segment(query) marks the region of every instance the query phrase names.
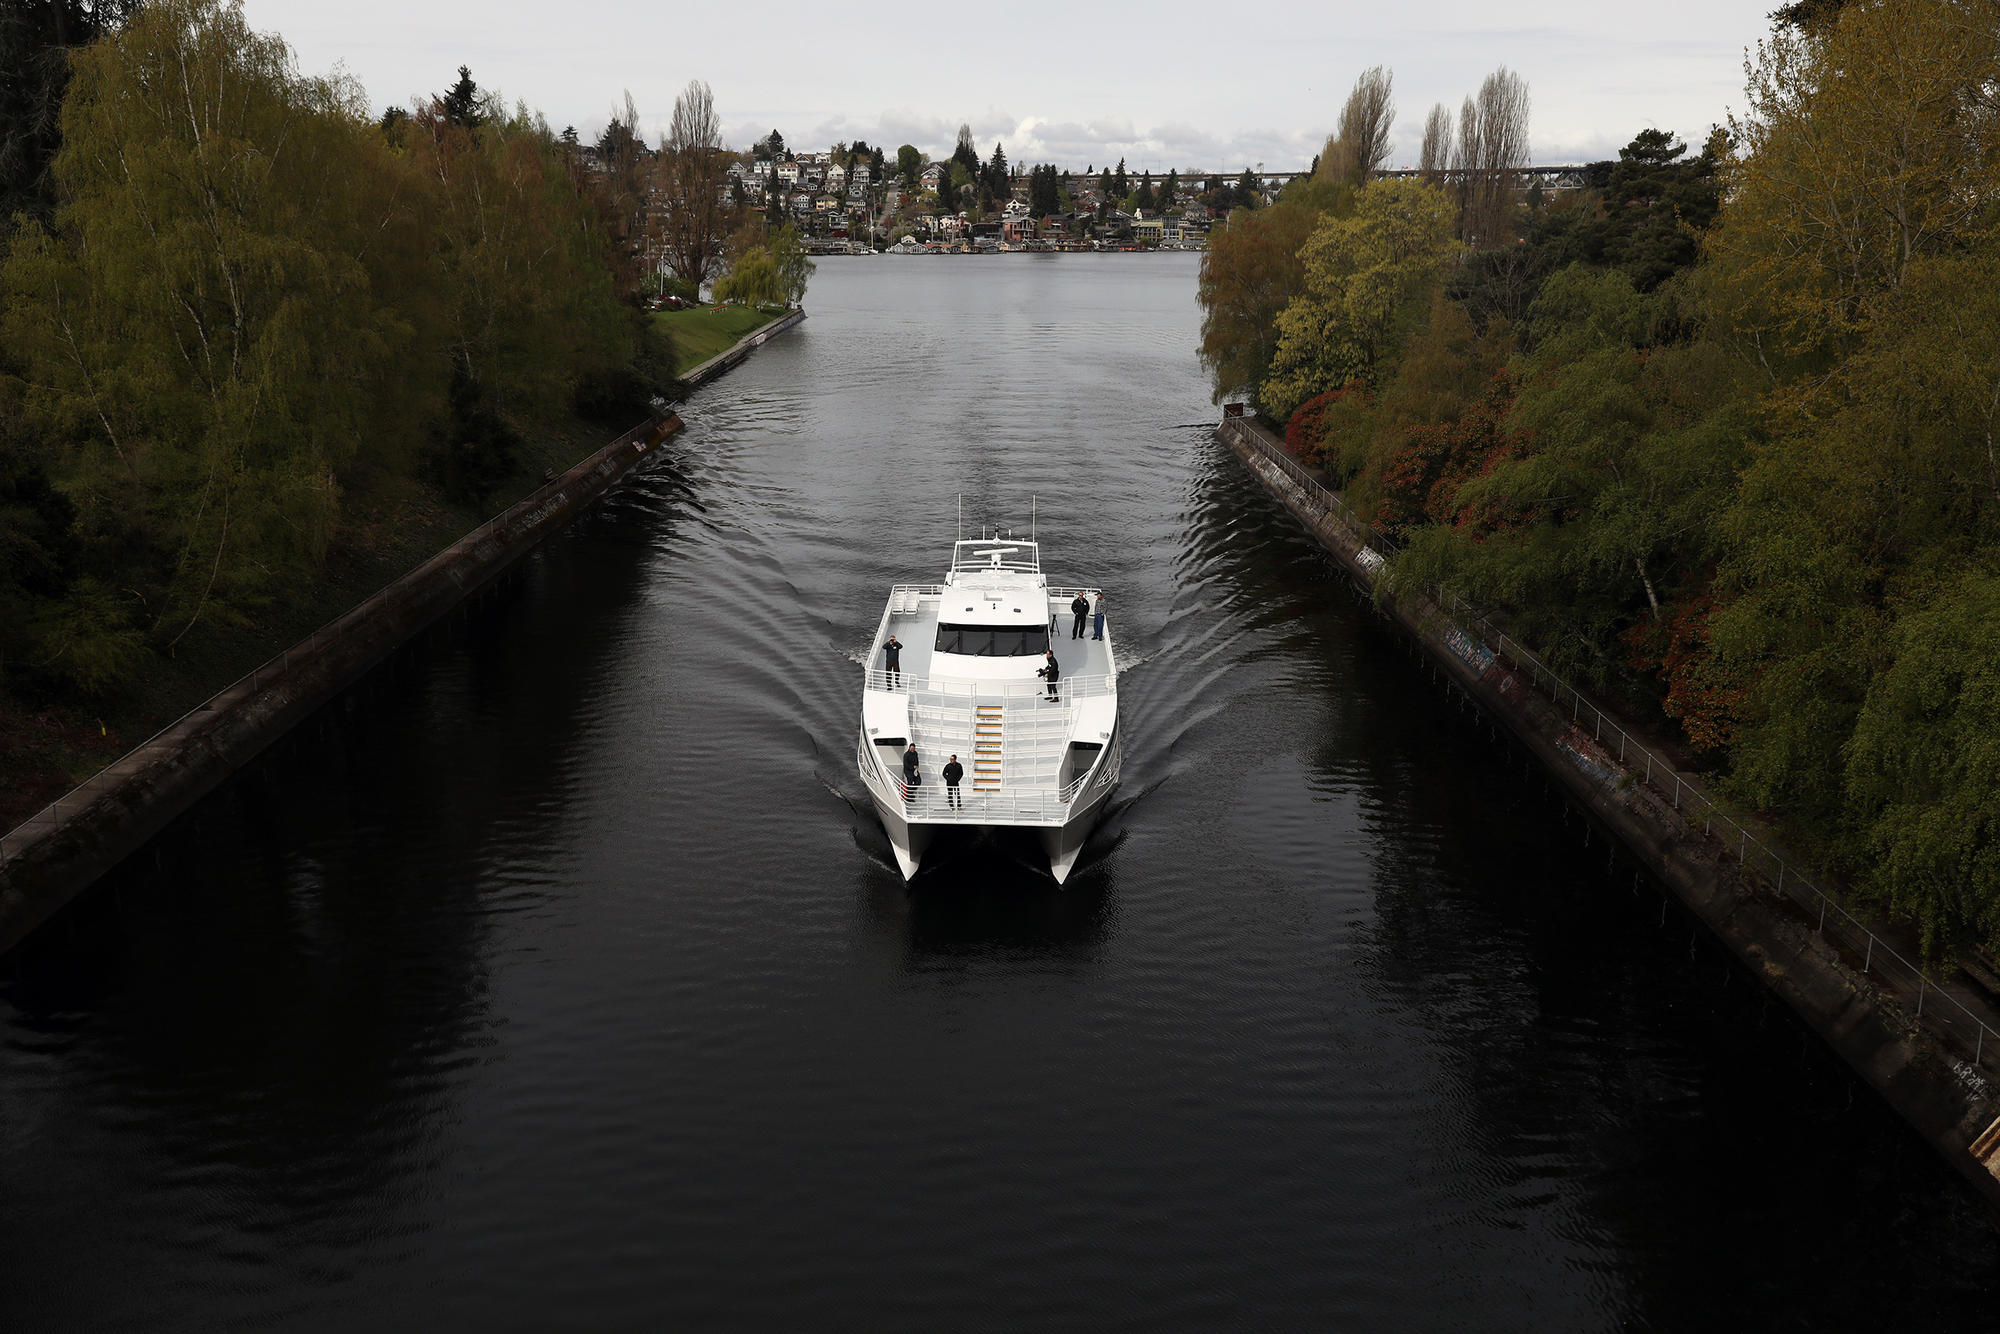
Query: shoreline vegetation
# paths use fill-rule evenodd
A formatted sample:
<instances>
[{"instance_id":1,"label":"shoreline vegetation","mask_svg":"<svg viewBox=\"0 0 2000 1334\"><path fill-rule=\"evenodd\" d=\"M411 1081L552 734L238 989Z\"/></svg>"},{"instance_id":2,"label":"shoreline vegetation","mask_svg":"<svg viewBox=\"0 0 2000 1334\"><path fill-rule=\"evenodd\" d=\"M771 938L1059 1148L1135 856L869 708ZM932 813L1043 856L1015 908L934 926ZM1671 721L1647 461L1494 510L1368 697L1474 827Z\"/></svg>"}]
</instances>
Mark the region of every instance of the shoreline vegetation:
<instances>
[{"instance_id":1,"label":"shoreline vegetation","mask_svg":"<svg viewBox=\"0 0 2000 1334\"><path fill-rule=\"evenodd\" d=\"M644 289L670 283L691 296L712 279L743 303L797 304L812 267L792 237L718 206L718 127L704 86L691 83L657 152L641 149L630 99L594 150L475 83L465 67L445 91L378 116L350 78L302 74L281 38L250 29L240 8L220 0L109 0L11 9L0 17L0 44L27 74L0 91L0 660L0 827L9 828L201 701L685 394L679 374L773 317L732 305L677 321L648 313Z\"/></svg>"},{"instance_id":2,"label":"shoreline vegetation","mask_svg":"<svg viewBox=\"0 0 2000 1334\"><path fill-rule=\"evenodd\" d=\"M705 362L729 350L742 339L782 319L789 311L782 306L740 305L728 304L655 312L652 317L671 339L675 356L674 374L683 376Z\"/></svg>"},{"instance_id":3,"label":"shoreline vegetation","mask_svg":"<svg viewBox=\"0 0 2000 1334\"><path fill-rule=\"evenodd\" d=\"M1525 191L1528 87L1502 68L1454 116L1433 107L1416 176L1381 177L1393 107L1385 68L1361 75L1314 175L1214 231L1202 267L1203 349L1218 399L1244 397L1362 516L1396 583L1440 590L1488 611L1556 668L1677 740L1723 795L1764 819L1872 908L1913 931L1930 960L1957 957L1978 978L2000 941L2000 314L2000 33L1984 0L1834 1L1782 8L1750 64L1746 113L1709 132L1694 152L1668 131L1647 128L1573 192Z\"/></svg>"}]
</instances>

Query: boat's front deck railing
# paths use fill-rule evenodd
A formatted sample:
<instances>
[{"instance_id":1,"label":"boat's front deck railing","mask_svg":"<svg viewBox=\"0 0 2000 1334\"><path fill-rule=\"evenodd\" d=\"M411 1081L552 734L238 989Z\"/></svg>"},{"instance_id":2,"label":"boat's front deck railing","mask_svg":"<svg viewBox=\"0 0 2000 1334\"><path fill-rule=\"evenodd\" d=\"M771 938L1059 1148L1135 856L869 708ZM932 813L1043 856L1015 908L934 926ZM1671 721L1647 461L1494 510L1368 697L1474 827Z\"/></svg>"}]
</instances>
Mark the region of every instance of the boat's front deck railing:
<instances>
[{"instance_id":1,"label":"boat's front deck railing","mask_svg":"<svg viewBox=\"0 0 2000 1334\"><path fill-rule=\"evenodd\" d=\"M894 673L878 668L865 669L865 688L869 690L914 691L970 700L1012 700L1047 695L1047 683L1039 678L1012 681L920 678L907 671ZM1116 693L1115 673L1058 678L1057 696L1064 699L1108 696Z\"/></svg>"},{"instance_id":2,"label":"boat's front deck railing","mask_svg":"<svg viewBox=\"0 0 2000 1334\"><path fill-rule=\"evenodd\" d=\"M1097 777L1106 786L1116 781L1116 771L1081 775L1062 788L1032 787L974 788L969 775L954 792L933 770L915 785L885 775L863 741L859 756L865 782L913 823L1003 824L1037 826L1059 826L1069 821L1075 805Z\"/></svg>"}]
</instances>

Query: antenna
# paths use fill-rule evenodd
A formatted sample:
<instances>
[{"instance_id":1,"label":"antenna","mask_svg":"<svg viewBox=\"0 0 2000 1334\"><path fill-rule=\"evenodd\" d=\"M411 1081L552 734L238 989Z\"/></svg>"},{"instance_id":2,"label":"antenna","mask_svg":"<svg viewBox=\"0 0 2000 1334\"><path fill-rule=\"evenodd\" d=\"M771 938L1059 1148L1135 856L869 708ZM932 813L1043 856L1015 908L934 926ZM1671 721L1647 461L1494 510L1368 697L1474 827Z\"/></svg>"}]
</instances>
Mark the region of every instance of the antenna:
<instances>
[{"instance_id":1,"label":"antenna","mask_svg":"<svg viewBox=\"0 0 2000 1334\"><path fill-rule=\"evenodd\" d=\"M1036 528L1036 511L1038 503L1038 496L1031 496L1031 541L1034 540Z\"/></svg>"},{"instance_id":2,"label":"antenna","mask_svg":"<svg viewBox=\"0 0 2000 1334\"><path fill-rule=\"evenodd\" d=\"M962 541L963 513L963 509L962 492L958 494L957 505L957 529L956 540Z\"/></svg>"}]
</instances>

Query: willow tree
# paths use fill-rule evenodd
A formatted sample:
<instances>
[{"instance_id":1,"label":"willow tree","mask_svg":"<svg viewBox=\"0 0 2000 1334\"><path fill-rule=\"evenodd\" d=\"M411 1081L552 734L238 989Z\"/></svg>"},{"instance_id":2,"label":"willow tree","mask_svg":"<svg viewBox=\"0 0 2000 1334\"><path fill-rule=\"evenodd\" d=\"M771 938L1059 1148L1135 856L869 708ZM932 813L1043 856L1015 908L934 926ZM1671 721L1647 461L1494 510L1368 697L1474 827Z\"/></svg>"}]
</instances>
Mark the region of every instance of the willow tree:
<instances>
[{"instance_id":1,"label":"willow tree","mask_svg":"<svg viewBox=\"0 0 2000 1334\"><path fill-rule=\"evenodd\" d=\"M383 407L420 397L426 364L411 354L416 329L389 301L401 281L420 283L415 216L395 203L404 186L357 88L340 80L300 76L281 40L249 30L239 8L212 0L155 0L123 28L75 54L54 175L61 202L49 227L30 226L17 240L1 273L0 334L28 369L22 409L59 448L54 471L75 504L80 532L128 554L128 614L147 631L171 643L213 610L254 605L318 562L339 506L338 474L365 449L396 456L411 447L419 424Z\"/></svg>"}]
</instances>

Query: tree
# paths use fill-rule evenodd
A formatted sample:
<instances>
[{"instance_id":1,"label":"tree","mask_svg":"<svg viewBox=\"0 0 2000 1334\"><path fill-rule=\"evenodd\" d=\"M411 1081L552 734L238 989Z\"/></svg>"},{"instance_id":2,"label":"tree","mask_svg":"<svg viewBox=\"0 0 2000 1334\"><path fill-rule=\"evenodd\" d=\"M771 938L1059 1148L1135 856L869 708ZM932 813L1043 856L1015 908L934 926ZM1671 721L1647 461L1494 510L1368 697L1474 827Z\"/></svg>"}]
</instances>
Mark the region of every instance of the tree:
<instances>
[{"instance_id":1,"label":"tree","mask_svg":"<svg viewBox=\"0 0 2000 1334\"><path fill-rule=\"evenodd\" d=\"M1851 802L1838 777L1872 679L1893 654L1893 626L1928 603L1962 570L2000 570L2000 246L1984 236L1961 253L1917 257L1903 271L1899 291L1876 302L1843 358L1766 397L1764 420L1782 428L1755 442L1730 502L1715 520L1723 544L1712 638L1715 662L1740 693L1739 723L1731 754L1737 783L1759 804L1784 807L1824 831L1839 830ZM1992 738L1967 737L1967 744L2000 744Z\"/></svg>"},{"instance_id":2,"label":"tree","mask_svg":"<svg viewBox=\"0 0 2000 1334\"><path fill-rule=\"evenodd\" d=\"M801 303L815 266L807 253L795 227L788 223L772 235L769 246L779 277L780 298L788 305L796 306Z\"/></svg>"},{"instance_id":3,"label":"tree","mask_svg":"<svg viewBox=\"0 0 2000 1334\"><path fill-rule=\"evenodd\" d=\"M659 168L661 193L665 200L662 247L674 275L697 289L717 272L731 225L720 196L726 169L719 121L708 84L695 79L677 97L668 132L661 143Z\"/></svg>"},{"instance_id":4,"label":"tree","mask_svg":"<svg viewBox=\"0 0 2000 1334\"><path fill-rule=\"evenodd\" d=\"M368 196L389 169L380 136L349 85L297 76L282 42L250 32L239 10L200 0L154 0L124 28L74 55L63 145L52 165L64 201L47 230L32 224L14 244L0 277L0 342L30 367L22 410L50 440L64 442L62 482L77 499L77 529L84 541L123 549L127 567L117 586L136 592L105 600L109 631L141 630L171 644L204 619L243 613L313 567L322 553L339 503L335 476L365 448L386 459L412 447L421 422L375 415L410 392L412 378L443 371L407 356L415 329L386 303L401 284L427 285L412 253L409 214L382 218Z\"/></svg>"},{"instance_id":5,"label":"tree","mask_svg":"<svg viewBox=\"0 0 2000 1334\"><path fill-rule=\"evenodd\" d=\"M1060 181L1057 169L1053 164L1045 164L1031 169L1029 184L1029 211L1032 216L1039 218L1060 212Z\"/></svg>"},{"instance_id":6,"label":"tree","mask_svg":"<svg viewBox=\"0 0 2000 1334\"><path fill-rule=\"evenodd\" d=\"M1728 319L1767 364L1782 356L1829 351L1864 322L1875 296L1898 289L1912 261L1956 246L2000 196L2000 116L1994 113L1993 89L2000 84L2000 51L1990 22L1974 22L1964 7L1939 0L1883 0L1880 4L1851 5L1803 30L1782 29L1760 45L1749 88L1750 112L1730 125L1740 149L1725 168L1733 204L1709 239Z\"/></svg>"},{"instance_id":7,"label":"tree","mask_svg":"<svg viewBox=\"0 0 2000 1334\"><path fill-rule=\"evenodd\" d=\"M1675 273L1692 265L1697 259L1701 237L1715 217L1720 200L1716 176L1721 139L1715 138L1693 159L1683 161L1686 149L1671 132L1649 128L1639 133L1611 167L1603 194L1602 259L1627 271L1639 291L1651 291Z\"/></svg>"},{"instance_id":8,"label":"tree","mask_svg":"<svg viewBox=\"0 0 2000 1334\"><path fill-rule=\"evenodd\" d=\"M1170 169L1163 186L1160 196L1161 210L1178 210L1178 199L1180 187L1177 169Z\"/></svg>"},{"instance_id":9,"label":"tree","mask_svg":"<svg viewBox=\"0 0 2000 1334\"><path fill-rule=\"evenodd\" d=\"M977 178L981 165L973 141L969 125L962 123L958 129L956 143L951 160L964 168L968 178Z\"/></svg>"},{"instance_id":10,"label":"tree","mask_svg":"<svg viewBox=\"0 0 2000 1334\"><path fill-rule=\"evenodd\" d=\"M1139 185L1133 196L1134 207L1143 211L1156 211L1156 203L1148 172L1143 174Z\"/></svg>"},{"instance_id":11,"label":"tree","mask_svg":"<svg viewBox=\"0 0 2000 1334\"><path fill-rule=\"evenodd\" d=\"M10 2L0 6L0 87L0 237L17 212L44 219L55 205L45 174L61 142L60 113L70 76L70 50L85 46L123 23L137 6L137 0L55 0L51 3Z\"/></svg>"},{"instance_id":12,"label":"tree","mask_svg":"<svg viewBox=\"0 0 2000 1334\"><path fill-rule=\"evenodd\" d=\"M1236 207L1255 208L1261 199L1261 189L1257 178L1250 169L1246 168L1234 187L1231 201Z\"/></svg>"},{"instance_id":13,"label":"tree","mask_svg":"<svg viewBox=\"0 0 2000 1334\"><path fill-rule=\"evenodd\" d=\"M1006 199L1012 191L1006 156L1002 145L996 140L994 152L982 176L982 184L994 199Z\"/></svg>"},{"instance_id":14,"label":"tree","mask_svg":"<svg viewBox=\"0 0 2000 1334\"><path fill-rule=\"evenodd\" d=\"M753 144L752 151L755 160L766 161L783 160L786 156L786 145L781 132L775 128Z\"/></svg>"},{"instance_id":15,"label":"tree","mask_svg":"<svg viewBox=\"0 0 2000 1334\"><path fill-rule=\"evenodd\" d=\"M1360 74L1342 109L1336 134L1328 142L1312 174L1355 185L1366 184L1388 159L1390 132L1394 122L1393 75L1385 66L1375 66Z\"/></svg>"},{"instance_id":16,"label":"tree","mask_svg":"<svg viewBox=\"0 0 2000 1334\"><path fill-rule=\"evenodd\" d=\"M1111 192L1115 198L1123 199L1131 191L1126 172L1125 160L1121 157L1111 175Z\"/></svg>"},{"instance_id":17,"label":"tree","mask_svg":"<svg viewBox=\"0 0 2000 1334\"><path fill-rule=\"evenodd\" d=\"M1275 324L1304 281L1302 251L1320 217L1314 210L1299 204L1281 203L1267 210L1232 214L1226 227L1218 227L1211 235L1201 266L1197 293L1204 312L1199 356L1212 372L1215 402L1240 391L1255 391L1268 372L1275 345Z\"/></svg>"},{"instance_id":18,"label":"tree","mask_svg":"<svg viewBox=\"0 0 2000 1334\"><path fill-rule=\"evenodd\" d=\"M2000 579L1988 568L1950 576L1897 621L1885 647L1886 666L1868 688L1846 754L1844 779L1867 862L1865 883L1892 907L1916 920L1927 954L1964 939L1990 947L2000 944L2000 811L1992 797L2000 785L2000 676L1996 670L1994 626L2000 625Z\"/></svg>"},{"instance_id":19,"label":"tree","mask_svg":"<svg viewBox=\"0 0 2000 1334\"><path fill-rule=\"evenodd\" d=\"M476 129L487 121L489 114L489 100L473 81L468 66L461 65L458 70L458 79L438 100L443 115L450 124L467 129Z\"/></svg>"},{"instance_id":20,"label":"tree","mask_svg":"<svg viewBox=\"0 0 2000 1334\"><path fill-rule=\"evenodd\" d=\"M1419 170L1423 179L1434 185L1442 185L1445 181L1451 151L1451 121L1449 113L1441 102L1433 105L1426 119L1419 155Z\"/></svg>"},{"instance_id":21,"label":"tree","mask_svg":"<svg viewBox=\"0 0 2000 1334\"><path fill-rule=\"evenodd\" d=\"M1534 348L1505 423L1513 446L1495 457L1473 460L1432 519L1440 527L1419 537L1410 569L1516 613L1521 627L1575 669L1605 680L1621 635L1636 622L1657 629L1671 616L1670 600L1701 585L1718 552L1713 516L1726 502L1744 455L1752 402L1742 366L1711 340L1656 345L1662 299L1638 292L1626 273L1572 265L1546 283L1531 312L1528 337Z\"/></svg>"},{"instance_id":22,"label":"tree","mask_svg":"<svg viewBox=\"0 0 2000 1334\"><path fill-rule=\"evenodd\" d=\"M924 165L923 155L914 145L904 144L897 149L897 170L906 188L913 190L917 188Z\"/></svg>"},{"instance_id":23,"label":"tree","mask_svg":"<svg viewBox=\"0 0 2000 1334\"><path fill-rule=\"evenodd\" d=\"M1449 201L1439 190L1412 178L1379 180L1354 193L1352 214L1328 216L1318 223L1300 255L1305 274L1301 290L1279 317L1270 372L1259 389L1259 400L1274 415L1283 417L1312 395L1373 377L1378 363L1393 347L1398 326L1412 301L1425 301L1454 250Z\"/></svg>"},{"instance_id":24,"label":"tree","mask_svg":"<svg viewBox=\"0 0 2000 1334\"><path fill-rule=\"evenodd\" d=\"M1484 79L1476 99L1468 97L1462 105L1451 171L1460 199L1459 234L1474 247L1496 247L1509 240L1509 216L1518 187L1519 172L1527 163L1530 100L1526 82L1503 66Z\"/></svg>"},{"instance_id":25,"label":"tree","mask_svg":"<svg viewBox=\"0 0 2000 1334\"><path fill-rule=\"evenodd\" d=\"M766 247L756 246L740 256L725 275L716 280L713 291L716 300L738 302L751 305L775 305L784 300L783 279L771 253Z\"/></svg>"}]
</instances>

